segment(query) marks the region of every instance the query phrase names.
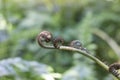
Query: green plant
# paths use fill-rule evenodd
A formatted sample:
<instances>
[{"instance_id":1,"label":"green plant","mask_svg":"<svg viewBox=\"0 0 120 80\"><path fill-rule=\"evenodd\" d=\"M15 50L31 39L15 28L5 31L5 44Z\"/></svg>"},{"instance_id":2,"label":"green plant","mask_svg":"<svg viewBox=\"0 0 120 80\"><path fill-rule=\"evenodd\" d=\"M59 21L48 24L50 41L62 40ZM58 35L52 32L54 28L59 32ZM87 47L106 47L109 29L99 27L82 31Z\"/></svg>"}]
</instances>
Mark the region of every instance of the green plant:
<instances>
[{"instance_id":1,"label":"green plant","mask_svg":"<svg viewBox=\"0 0 120 80\"><path fill-rule=\"evenodd\" d=\"M37 37L37 41L40 46L44 48L51 49L56 49L63 50L74 51L79 53L89 58L94 61L99 65L102 67L100 68L106 69L104 70L108 71L113 74L113 76L117 78L119 80L120 80L120 75L119 77L120 73L119 74L118 69L120 69L120 64L116 63L118 64L112 64L109 66L104 63L97 58L92 55L87 49L83 47L82 43L78 40L75 40L71 42L69 46L65 46L61 45L63 44L63 39L61 38L56 37L58 38L54 38L52 34L50 32L46 31L42 31ZM48 46L48 43L52 43L52 45L49 44Z\"/></svg>"},{"instance_id":2,"label":"green plant","mask_svg":"<svg viewBox=\"0 0 120 80\"><path fill-rule=\"evenodd\" d=\"M47 77L48 79L48 77L54 80L56 78L53 76L57 74L53 72L53 68L42 63L39 63L35 61L30 61L24 60L21 58L17 57L15 58L11 58L5 59L0 61L0 72L1 72L0 76L0 80L46 80Z\"/></svg>"}]
</instances>

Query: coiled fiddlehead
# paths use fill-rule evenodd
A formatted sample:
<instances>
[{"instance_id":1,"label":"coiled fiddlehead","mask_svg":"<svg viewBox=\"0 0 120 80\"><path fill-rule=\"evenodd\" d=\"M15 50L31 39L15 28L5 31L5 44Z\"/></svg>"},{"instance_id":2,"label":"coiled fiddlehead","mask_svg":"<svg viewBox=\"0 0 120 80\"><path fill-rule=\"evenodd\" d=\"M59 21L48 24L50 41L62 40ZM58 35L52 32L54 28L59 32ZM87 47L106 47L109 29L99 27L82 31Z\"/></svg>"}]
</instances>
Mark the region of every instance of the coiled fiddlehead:
<instances>
[{"instance_id":1,"label":"coiled fiddlehead","mask_svg":"<svg viewBox=\"0 0 120 80\"><path fill-rule=\"evenodd\" d=\"M54 49L54 47L52 46L45 45L45 43L48 43L52 41L53 37L52 34L49 32L48 31L42 31L41 33L38 34L38 36L37 36L37 42L38 42L38 44L42 47L44 47L44 48L50 48L50 49ZM44 42L46 42L44 43Z\"/></svg>"},{"instance_id":2,"label":"coiled fiddlehead","mask_svg":"<svg viewBox=\"0 0 120 80\"><path fill-rule=\"evenodd\" d=\"M44 48L49 48L49 49L57 49L60 48L61 45L63 45L64 41L61 37L55 37L54 39L53 36L49 31L42 31L41 33L39 33L39 35L37 36L37 41L39 45L42 47L44 47ZM79 40L74 40L70 43L70 47L73 47L77 49L81 49L82 51L85 51L85 52L89 53L87 49L83 47L82 43ZM45 43L50 43L49 45ZM50 45L51 44L51 45Z\"/></svg>"},{"instance_id":3,"label":"coiled fiddlehead","mask_svg":"<svg viewBox=\"0 0 120 80\"><path fill-rule=\"evenodd\" d=\"M48 31L43 31L40 33L39 34L37 37L37 41L40 46L45 48L54 49L59 48L60 44L64 44L62 43L64 42L62 38L59 37L53 38L53 35ZM51 43L51 45L48 45L44 43Z\"/></svg>"},{"instance_id":4,"label":"coiled fiddlehead","mask_svg":"<svg viewBox=\"0 0 120 80\"><path fill-rule=\"evenodd\" d=\"M71 40L70 46L75 48L80 49L82 48L82 43L78 40L73 40L72 42Z\"/></svg>"},{"instance_id":5,"label":"coiled fiddlehead","mask_svg":"<svg viewBox=\"0 0 120 80\"><path fill-rule=\"evenodd\" d=\"M70 44L70 46L75 48L80 49L83 51L86 51L84 52L89 53L89 51L85 48L83 47L82 43L78 40L73 40Z\"/></svg>"},{"instance_id":6,"label":"coiled fiddlehead","mask_svg":"<svg viewBox=\"0 0 120 80\"><path fill-rule=\"evenodd\" d=\"M110 65L109 68L109 72L110 72L117 77L119 77L120 79L120 74L118 70L120 69L120 64L118 63L114 63Z\"/></svg>"}]
</instances>

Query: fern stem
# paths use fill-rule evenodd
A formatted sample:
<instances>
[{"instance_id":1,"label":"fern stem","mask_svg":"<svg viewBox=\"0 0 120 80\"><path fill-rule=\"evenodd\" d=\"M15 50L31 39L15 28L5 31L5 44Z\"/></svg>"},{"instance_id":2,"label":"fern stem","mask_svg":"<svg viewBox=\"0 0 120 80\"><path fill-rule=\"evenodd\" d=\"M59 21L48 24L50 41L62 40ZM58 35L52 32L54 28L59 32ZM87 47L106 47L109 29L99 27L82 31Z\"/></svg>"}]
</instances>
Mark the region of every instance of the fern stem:
<instances>
[{"instance_id":1,"label":"fern stem","mask_svg":"<svg viewBox=\"0 0 120 80\"><path fill-rule=\"evenodd\" d=\"M107 71L109 70L109 66L108 66L101 61L97 58L93 56L92 55L87 53L88 52L82 51L82 50L71 47L65 46L60 46L60 48L58 49L63 50L74 51L79 53L91 59L103 68ZM118 78L113 75L116 79L120 80L120 78Z\"/></svg>"}]
</instances>

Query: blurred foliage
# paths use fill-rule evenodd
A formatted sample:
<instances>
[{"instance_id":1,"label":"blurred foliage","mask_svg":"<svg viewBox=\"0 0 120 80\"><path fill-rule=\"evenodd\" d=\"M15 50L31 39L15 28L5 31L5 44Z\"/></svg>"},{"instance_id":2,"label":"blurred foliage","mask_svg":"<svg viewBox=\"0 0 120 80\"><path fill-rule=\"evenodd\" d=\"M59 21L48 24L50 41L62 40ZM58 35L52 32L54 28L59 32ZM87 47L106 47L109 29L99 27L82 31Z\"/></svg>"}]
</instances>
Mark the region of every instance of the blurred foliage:
<instances>
[{"instance_id":1,"label":"blurred foliage","mask_svg":"<svg viewBox=\"0 0 120 80\"><path fill-rule=\"evenodd\" d=\"M103 30L119 44L120 44L120 8L120 1L118 0L0 0L0 59L19 57L21 57L26 60L35 60L42 63L52 66L54 70L54 72L58 72L64 75L60 78L63 80L96 80L111 80L112 77L106 72L93 62L81 55L76 53L74 54L68 54L72 52L67 51L51 50L44 49L40 47L39 46L36 41L36 37L40 31L45 30L47 30L51 32L56 36L61 36L65 39L65 44L68 45L71 40L78 39L82 42L84 46L92 52L95 56L104 61L108 64L118 61L118 59L115 52L110 48L106 42L101 39L93 34L92 31L96 28ZM29 75L31 73L27 73L26 75L20 77L28 76L33 77Z\"/></svg>"},{"instance_id":2,"label":"blurred foliage","mask_svg":"<svg viewBox=\"0 0 120 80\"><path fill-rule=\"evenodd\" d=\"M41 80L41 79L43 80L47 78L48 77L52 80L54 80L54 77L50 74L52 74L53 70L52 68L44 64L36 62L37 61L27 61L23 60L20 58L8 58L10 59L2 60L0 63L0 72L1 72L0 76L0 80L14 80L12 79L19 80L29 80L27 79L32 80L39 80L37 79Z\"/></svg>"}]
</instances>

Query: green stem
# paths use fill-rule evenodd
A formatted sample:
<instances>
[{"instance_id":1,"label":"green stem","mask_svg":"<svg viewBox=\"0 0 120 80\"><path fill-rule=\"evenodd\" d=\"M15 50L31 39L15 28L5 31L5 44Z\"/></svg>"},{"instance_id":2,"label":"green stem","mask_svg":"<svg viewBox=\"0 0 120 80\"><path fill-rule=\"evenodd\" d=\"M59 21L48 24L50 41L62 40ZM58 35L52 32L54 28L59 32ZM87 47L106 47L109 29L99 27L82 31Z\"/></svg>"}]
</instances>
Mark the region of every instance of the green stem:
<instances>
[{"instance_id":1,"label":"green stem","mask_svg":"<svg viewBox=\"0 0 120 80\"><path fill-rule=\"evenodd\" d=\"M71 47L65 46L60 46L60 48L58 49L63 50L74 51L79 53L93 60L94 61L103 68L107 71L109 70L109 67L97 58L93 56L92 55L87 53L88 52L82 51L82 50ZM116 79L120 80L120 78L118 78L113 75Z\"/></svg>"},{"instance_id":2,"label":"green stem","mask_svg":"<svg viewBox=\"0 0 120 80\"><path fill-rule=\"evenodd\" d=\"M112 38L106 33L103 31L99 29L95 28L92 32L97 36L104 40L112 49L116 54L118 57L120 61L120 48L116 41Z\"/></svg>"}]
</instances>

